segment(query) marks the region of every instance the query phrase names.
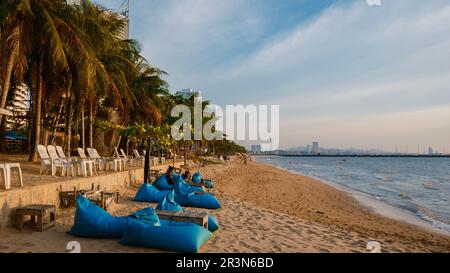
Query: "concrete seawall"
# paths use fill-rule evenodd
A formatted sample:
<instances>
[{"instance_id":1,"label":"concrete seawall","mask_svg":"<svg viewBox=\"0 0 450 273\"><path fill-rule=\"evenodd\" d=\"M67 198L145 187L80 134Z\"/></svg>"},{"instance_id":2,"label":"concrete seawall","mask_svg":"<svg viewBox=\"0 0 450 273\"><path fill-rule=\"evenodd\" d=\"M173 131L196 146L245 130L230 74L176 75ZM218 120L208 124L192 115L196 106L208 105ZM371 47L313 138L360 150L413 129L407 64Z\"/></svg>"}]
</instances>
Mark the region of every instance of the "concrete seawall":
<instances>
[{"instance_id":1,"label":"concrete seawall","mask_svg":"<svg viewBox=\"0 0 450 273\"><path fill-rule=\"evenodd\" d=\"M15 225L15 209L24 206L34 204L42 204L55 205L58 211L60 208L59 190L61 185L64 191L71 191L76 187L79 189L90 189L93 183L95 187L100 186L100 190L105 191L117 191L124 187L128 187L137 183L142 183L144 177L143 168L111 173L88 177L74 177L73 179L64 181L47 183L40 185L21 188L17 188L8 191L0 192L0 230L9 226ZM165 170L168 165L161 165L155 168ZM179 167L180 163L174 165Z\"/></svg>"}]
</instances>

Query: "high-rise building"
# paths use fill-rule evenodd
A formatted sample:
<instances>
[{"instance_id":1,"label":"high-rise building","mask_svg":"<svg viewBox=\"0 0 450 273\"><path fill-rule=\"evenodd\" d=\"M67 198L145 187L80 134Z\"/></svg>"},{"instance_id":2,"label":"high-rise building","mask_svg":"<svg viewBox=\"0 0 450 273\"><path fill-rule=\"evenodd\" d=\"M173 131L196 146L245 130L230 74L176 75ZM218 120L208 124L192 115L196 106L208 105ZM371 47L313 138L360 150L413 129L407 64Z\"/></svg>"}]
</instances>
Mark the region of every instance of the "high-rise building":
<instances>
[{"instance_id":1,"label":"high-rise building","mask_svg":"<svg viewBox=\"0 0 450 273\"><path fill-rule=\"evenodd\" d=\"M119 32L117 36L120 40L125 40L129 39L130 26L129 13L129 0L124 0L124 1L121 5L117 11L108 11L105 13L109 14L114 13L120 19L124 21L124 26ZM75 5L79 5L81 4L81 0L66 0L67 5L68 4Z\"/></svg>"},{"instance_id":2,"label":"high-rise building","mask_svg":"<svg viewBox=\"0 0 450 273\"><path fill-rule=\"evenodd\" d=\"M311 150L311 154L318 154L319 152L319 143L317 142L313 142L312 148Z\"/></svg>"},{"instance_id":3,"label":"high-rise building","mask_svg":"<svg viewBox=\"0 0 450 273\"><path fill-rule=\"evenodd\" d=\"M130 24L129 15L130 9L129 4L130 6L130 1L128 0L124 0L120 7L119 6L118 12L119 18L123 19L125 23L125 25L119 34L119 38L123 40L126 40L130 38Z\"/></svg>"},{"instance_id":4,"label":"high-rise building","mask_svg":"<svg viewBox=\"0 0 450 273\"><path fill-rule=\"evenodd\" d=\"M119 39L124 40L128 40L129 38L129 18L125 15L122 13L117 13L118 17L122 20L124 20L125 25L124 26L119 32L117 36L118 36Z\"/></svg>"},{"instance_id":5,"label":"high-rise building","mask_svg":"<svg viewBox=\"0 0 450 273\"><path fill-rule=\"evenodd\" d=\"M26 84L21 84L16 86L13 92L12 97L11 104L6 107L8 111L9 110L13 112L13 116L6 117L7 127L11 127L14 123L16 128L22 126L26 124L26 119L22 119L27 115L30 107L30 90Z\"/></svg>"},{"instance_id":6,"label":"high-rise building","mask_svg":"<svg viewBox=\"0 0 450 273\"><path fill-rule=\"evenodd\" d=\"M429 147L428 150L428 155L434 155L434 151L432 147Z\"/></svg>"},{"instance_id":7,"label":"high-rise building","mask_svg":"<svg viewBox=\"0 0 450 273\"><path fill-rule=\"evenodd\" d=\"M262 150L261 145L252 145L251 148L251 152L254 153L260 153Z\"/></svg>"}]
</instances>

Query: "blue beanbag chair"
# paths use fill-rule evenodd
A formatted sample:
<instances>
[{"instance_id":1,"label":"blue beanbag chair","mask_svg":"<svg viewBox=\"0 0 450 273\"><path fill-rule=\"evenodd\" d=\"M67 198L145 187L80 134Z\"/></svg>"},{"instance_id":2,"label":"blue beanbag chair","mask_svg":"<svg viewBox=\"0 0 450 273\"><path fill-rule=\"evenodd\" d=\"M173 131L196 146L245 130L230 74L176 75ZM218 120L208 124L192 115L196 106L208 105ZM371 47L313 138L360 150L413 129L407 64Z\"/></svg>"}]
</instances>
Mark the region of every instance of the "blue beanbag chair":
<instances>
[{"instance_id":1,"label":"blue beanbag chair","mask_svg":"<svg viewBox=\"0 0 450 273\"><path fill-rule=\"evenodd\" d=\"M77 207L75 217L75 222L69 233L75 236L91 238L120 238L128 222L128 217L114 217L98 206L92 203L87 199L81 195L78 195L77 200Z\"/></svg>"},{"instance_id":2,"label":"blue beanbag chair","mask_svg":"<svg viewBox=\"0 0 450 273\"><path fill-rule=\"evenodd\" d=\"M191 192L187 190L184 185L186 184L180 176L175 179L174 192L175 190L175 201L182 206L191 207L211 209L217 209L221 208L220 202L218 201L216 197L212 195L207 193L199 194L195 194L195 192Z\"/></svg>"},{"instance_id":3,"label":"blue beanbag chair","mask_svg":"<svg viewBox=\"0 0 450 273\"><path fill-rule=\"evenodd\" d=\"M183 211L182 207L175 201L174 196L174 191L170 191L172 192L168 192L164 198L160 201L156 208L156 210L174 211L175 212Z\"/></svg>"},{"instance_id":4,"label":"blue beanbag chair","mask_svg":"<svg viewBox=\"0 0 450 273\"><path fill-rule=\"evenodd\" d=\"M208 229L210 232L214 232L218 230L219 228L219 226L217 218L210 214L208 216Z\"/></svg>"},{"instance_id":5,"label":"blue beanbag chair","mask_svg":"<svg viewBox=\"0 0 450 273\"><path fill-rule=\"evenodd\" d=\"M140 188L136 194L134 201L138 202L142 202L157 203L161 201L168 192L167 190L159 190L152 185L148 183L144 183Z\"/></svg>"},{"instance_id":6,"label":"blue beanbag chair","mask_svg":"<svg viewBox=\"0 0 450 273\"><path fill-rule=\"evenodd\" d=\"M200 172L196 172L192 177L192 182L196 183L200 183L202 182L201 180L201 176ZM207 187L211 189L214 188L214 185L211 180L204 180L203 182L205 183Z\"/></svg>"},{"instance_id":7,"label":"blue beanbag chair","mask_svg":"<svg viewBox=\"0 0 450 273\"><path fill-rule=\"evenodd\" d=\"M167 176L168 175L164 174L158 178L153 184L154 187L159 190L172 190L174 189L174 185L169 185L167 181ZM197 192L201 191L204 192L204 190L200 187L202 186L191 186L185 183L183 179L184 186L183 184L183 186L187 191L192 192ZM182 177L179 174L175 173L174 172L173 177L174 181Z\"/></svg>"},{"instance_id":8,"label":"blue beanbag chair","mask_svg":"<svg viewBox=\"0 0 450 273\"><path fill-rule=\"evenodd\" d=\"M175 212L182 211L183 211L182 207L175 201L174 196L174 192L169 192L158 205L157 204L156 210L175 211ZM208 217L208 231L213 232L219 229L218 221L214 216L209 214Z\"/></svg>"},{"instance_id":9,"label":"blue beanbag chair","mask_svg":"<svg viewBox=\"0 0 450 273\"><path fill-rule=\"evenodd\" d=\"M157 226L161 226L161 224L159 218L156 213L155 209L151 207L140 210L129 216L129 218L137 219L138 220L148 225Z\"/></svg>"},{"instance_id":10,"label":"blue beanbag chair","mask_svg":"<svg viewBox=\"0 0 450 273\"><path fill-rule=\"evenodd\" d=\"M197 252L202 245L212 237L212 233L196 224L179 222L175 224L175 222L160 220L161 226L150 225L136 219L130 219L121 239L120 243L125 245L140 246L154 248L165 249L180 252L193 253Z\"/></svg>"}]
</instances>

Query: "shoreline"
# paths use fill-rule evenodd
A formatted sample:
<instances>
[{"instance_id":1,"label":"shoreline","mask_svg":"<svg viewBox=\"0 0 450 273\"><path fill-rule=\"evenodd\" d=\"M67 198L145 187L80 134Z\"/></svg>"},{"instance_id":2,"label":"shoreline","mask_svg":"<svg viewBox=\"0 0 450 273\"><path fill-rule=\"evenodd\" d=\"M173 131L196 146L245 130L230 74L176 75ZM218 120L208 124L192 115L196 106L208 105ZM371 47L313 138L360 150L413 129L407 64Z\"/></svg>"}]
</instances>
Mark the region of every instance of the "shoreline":
<instances>
[{"instance_id":1,"label":"shoreline","mask_svg":"<svg viewBox=\"0 0 450 273\"><path fill-rule=\"evenodd\" d=\"M268 163L259 161L256 161L257 163L275 168L292 173L293 174L311 178L321 183L323 183L347 194L354 199L364 208L368 209L372 212L384 217L390 218L390 219L413 225L426 230L427 231L450 237L450 231L435 227L430 223L416 215L412 212L395 206L383 201L377 199L369 194L352 189L338 184L296 171L295 171Z\"/></svg>"},{"instance_id":2,"label":"shoreline","mask_svg":"<svg viewBox=\"0 0 450 273\"><path fill-rule=\"evenodd\" d=\"M212 179L215 185L213 192L221 203L223 208L216 210L185 208L189 211L203 211L215 216L218 220L220 228L206 244L200 249L200 253L368 253L367 246L369 242L375 241L381 244L383 253L425 253L441 252L450 253L450 237L431 232L422 228L378 215L363 207L356 200L346 193L315 179L282 170L272 165L255 162L242 164L234 157L230 163L222 164L208 164L204 166L192 167L192 171L200 171L203 177ZM74 223L75 208L57 209L57 224L55 228L42 233L29 230L19 231L12 226L0 231L0 252L67 253L66 244L71 241L77 241L81 243L83 253L158 253L167 251L157 249L125 246L120 244L114 239L92 239L75 237L67 233ZM109 212L114 216L127 216L142 208L157 206L153 203L139 203L131 201L137 190L142 184L141 180L137 179L132 183L115 188L120 192L120 203L111 205ZM28 174L28 177L36 179L40 176ZM33 184L31 178L27 185Z\"/></svg>"},{"instance_id":3,"label":"shoreline","mask_svg":"<svg viewBox=\"0 0 450 273\"><path fill-rule=\"evenodd\" d=\"M259 208L268 209L292 216L301 221L305 221L312 227L326 227L328 232L337 232L336 238L343 239L340 243L342 248L338 250L330 250L340 252L365 252L365 244L371 241L380 242L383 247L383 252L412 252L416 253L429 252L450 252L450 236L429 228L386 217L363 205L351 195L322 181L288 171L272 165L256 161L245 164L233 162L222 167L208 166L200 170L205 177L212 178L217 185L217 190L224 195L236 197ZM315 237L326 237L318 240L317 244L323 244L335 240L327 238L325 234L316 234ZM349 242L357 242L354 246Z\"/></svg>"}]
</instances>

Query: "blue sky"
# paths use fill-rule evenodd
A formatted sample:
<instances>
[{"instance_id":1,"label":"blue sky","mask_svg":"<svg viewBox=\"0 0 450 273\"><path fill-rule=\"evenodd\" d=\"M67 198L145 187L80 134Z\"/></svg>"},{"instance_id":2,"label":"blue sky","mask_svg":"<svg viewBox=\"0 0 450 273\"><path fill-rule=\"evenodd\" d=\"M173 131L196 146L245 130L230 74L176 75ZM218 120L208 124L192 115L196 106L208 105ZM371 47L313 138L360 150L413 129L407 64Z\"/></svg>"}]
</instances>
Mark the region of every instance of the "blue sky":
<instances>
[{"instance_id":1,"label":"blue sky","mask_svg":"<svg viewBox=\"0 0 450 273\"><path fill-rule=\"evenodd\" d=\"M201 89L205 97L217 104L279 104L281 112L281 148L307 144L316 140L326 147L378 148L392 151L395 147L412 152L430 146L440 151L446 147L450 151L450 7L449 0L384 0L380 6L368 6L365 0L225 0L131 0L131 37L142 42L144 56L154 65L168 72L167 80L173 92L183 88ZM114 9L120 6L120 0L98 0L104 6Z\"/></svg>"}]
</instances>

